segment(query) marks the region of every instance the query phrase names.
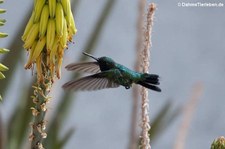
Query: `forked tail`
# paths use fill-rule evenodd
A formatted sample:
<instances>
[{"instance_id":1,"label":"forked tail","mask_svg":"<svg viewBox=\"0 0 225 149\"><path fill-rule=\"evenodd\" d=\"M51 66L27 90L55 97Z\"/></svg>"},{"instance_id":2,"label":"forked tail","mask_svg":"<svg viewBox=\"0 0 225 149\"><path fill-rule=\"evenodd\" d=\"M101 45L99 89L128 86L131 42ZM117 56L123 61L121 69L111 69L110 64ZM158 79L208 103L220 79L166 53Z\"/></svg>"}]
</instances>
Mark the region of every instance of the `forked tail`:
<instances>
[{"instance_id":1,"label":"forked tail","mask_svg":"<svg viewBox=\"0 0 225 149\"><path fill-rule=\"evenodd\" d=\"M159 92L161 92L161 90L157 85L161 84L160 83L159 80L159 76L155 74L149 74L145 73L144 75L143 73L143 78L139 81L136 83L139 84L149 89Z\"/></svg>"}]
</instances>

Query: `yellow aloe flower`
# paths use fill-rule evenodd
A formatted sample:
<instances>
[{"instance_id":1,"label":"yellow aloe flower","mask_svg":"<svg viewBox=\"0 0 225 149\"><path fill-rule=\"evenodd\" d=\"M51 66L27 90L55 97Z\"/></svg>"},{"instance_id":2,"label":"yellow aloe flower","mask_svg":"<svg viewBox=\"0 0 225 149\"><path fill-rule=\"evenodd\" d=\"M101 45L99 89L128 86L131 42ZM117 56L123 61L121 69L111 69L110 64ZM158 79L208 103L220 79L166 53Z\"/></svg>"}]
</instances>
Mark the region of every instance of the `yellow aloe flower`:
<instances>
[{"instance_id":1,"label":"yellow aloe flower","mask_svg":"<svg viewBox=\"0 0 225 149\"><path fill-rule=\"evenodd\" d=\"M71 42L73 35L75 35L77 31L72 13L71 8L70 0L34 0L34 9L25 29L22 39L24 42L24 47L29 53L29 57L27 62L25 65L25 69L31 69L36 63L37 76L38 82L42 81L44 77L42 74L42 58L40 57L46 56L47 61L45 65L50 71L51 78L54 82L54 76L57 76L57 78L60 78L62 61L63 59L64 49L67 48L68 42Z\"/></svg>"}]
</instances>

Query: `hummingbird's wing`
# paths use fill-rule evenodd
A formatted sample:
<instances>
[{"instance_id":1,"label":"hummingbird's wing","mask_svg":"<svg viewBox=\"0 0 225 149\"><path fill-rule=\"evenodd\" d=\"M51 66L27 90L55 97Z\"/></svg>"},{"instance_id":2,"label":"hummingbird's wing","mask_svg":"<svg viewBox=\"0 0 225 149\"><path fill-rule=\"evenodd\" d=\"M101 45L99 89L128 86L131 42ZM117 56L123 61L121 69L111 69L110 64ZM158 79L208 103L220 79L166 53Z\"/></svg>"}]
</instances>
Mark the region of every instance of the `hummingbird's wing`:
<instances>
[{"instance_id":1,"label":"hummingbird's wing","mask_svg":"<svg viewBox=\"0 0 225 149\"><path fill-rule=\"evenodd\" d=\"M85 62L81 63L72 63L66 66L65 68L70 71L86 72L89 73L97 73L101 72L98 62Z\"/></svg>"},{"instance_id":2,"label":"hummingbird's wing","mask_svg":"<svg viewBox=\"0 0 225 149\"><path fill-rule=\"evenodd\" d=\"M98 90L106 88L114 88L119 87L119 84L116 83L112 81L105 77L107 76L109 72L105 71L105 72L98 73L93 75L81 78L77 80L73 80L66 83L62 86L64 89L73 90Z\"/></svg>"}]
</instances>

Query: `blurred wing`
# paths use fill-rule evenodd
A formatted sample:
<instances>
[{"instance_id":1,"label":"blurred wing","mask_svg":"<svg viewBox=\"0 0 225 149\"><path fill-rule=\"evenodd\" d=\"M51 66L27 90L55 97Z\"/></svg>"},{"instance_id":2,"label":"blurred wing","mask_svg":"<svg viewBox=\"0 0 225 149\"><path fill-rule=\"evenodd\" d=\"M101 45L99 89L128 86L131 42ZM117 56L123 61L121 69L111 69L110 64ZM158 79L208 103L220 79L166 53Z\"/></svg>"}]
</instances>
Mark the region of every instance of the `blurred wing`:
<instances>
[{"instance_id":1,"label":"blurred wing","mask_svg":"<svg viewBox=\"0 0 225 149\"><path fill-rule=\"evenodd\" d=\"M85 62L83 63L73 63L66 66L65 68L70 71L86 72L91 73L97 73L101 72L100 69L99 64L98 66L98 62Z\"/></svg>"},{"instance_id":2,"label":"blurred wing","mask_svg":"<svg viewBox=\"0 0 225 149\"><path fill-rule=\"evenodd\" d=\"M64 84L63 87L64 89L73 90L98 90L106 88L114 88L119 87L119 84L115 83L114 82L110 80L103 76L108 73L107 72L103 72L101 73L100 73L93 75L81 78L81 79L70 81Z\"/></svg>"}]
</instances>

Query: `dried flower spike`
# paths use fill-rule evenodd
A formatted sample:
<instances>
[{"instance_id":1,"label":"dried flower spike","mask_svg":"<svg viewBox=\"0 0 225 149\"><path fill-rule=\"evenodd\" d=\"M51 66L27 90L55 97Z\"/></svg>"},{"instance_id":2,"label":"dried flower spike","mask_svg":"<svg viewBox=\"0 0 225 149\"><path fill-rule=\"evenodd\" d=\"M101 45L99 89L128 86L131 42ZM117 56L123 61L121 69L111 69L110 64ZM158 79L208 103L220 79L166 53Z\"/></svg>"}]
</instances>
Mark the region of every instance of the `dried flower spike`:
<instances>
[{"instance_id":1,"label":"dried flower spike","mask_svg":"<svg viewBox=\"0 0 225 149\"><path fill-rule=\"evenodd\" d=\"M151 44L151 35L153 23L153 18L156 7L154 3L150 3L152 4L149 4L147 16L147 22L146 29L144 35L144 48L141 55L143 59L142 62L142 67L144 72L148 72L149 71L150 59L150 49L152 45ZM149 107L148 90L142 87L141 89L142 99L142 131L141 135L142 139L141 144L141 149L151 149L150 142L149 131L151 127L150 128Z\"/></svg>"}]
</instances>

